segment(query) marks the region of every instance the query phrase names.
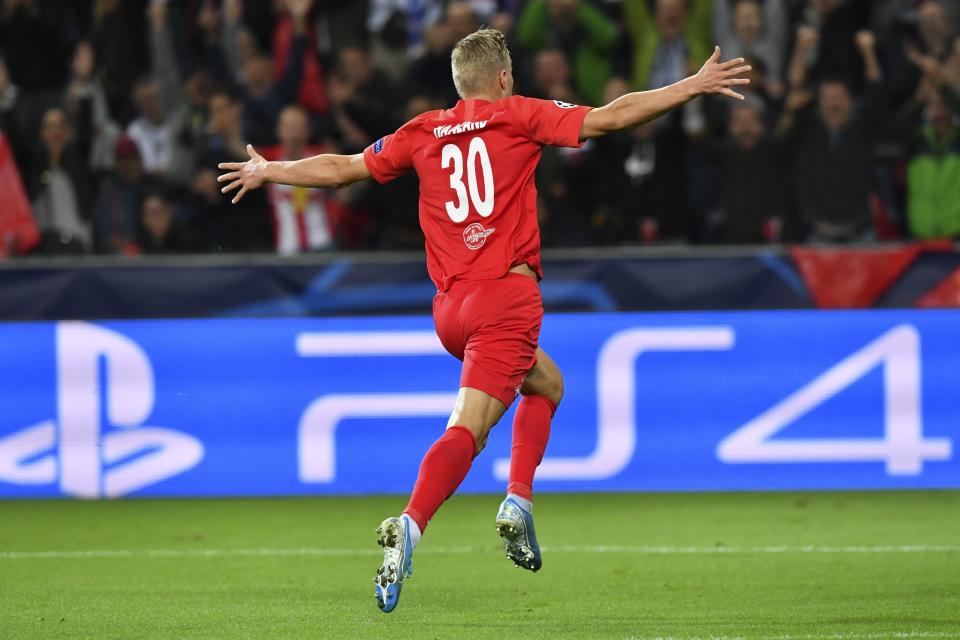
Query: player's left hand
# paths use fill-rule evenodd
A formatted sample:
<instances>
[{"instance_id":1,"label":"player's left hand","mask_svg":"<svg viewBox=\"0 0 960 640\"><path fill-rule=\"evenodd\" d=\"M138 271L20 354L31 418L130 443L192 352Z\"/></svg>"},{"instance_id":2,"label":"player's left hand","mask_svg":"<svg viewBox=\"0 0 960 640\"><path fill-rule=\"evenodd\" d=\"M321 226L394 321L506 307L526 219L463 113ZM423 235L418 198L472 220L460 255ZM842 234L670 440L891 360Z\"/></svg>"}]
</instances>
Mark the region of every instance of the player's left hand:
<instances>
[{"instance_id":1,"label":"player's left hand","mask_svg":"<svg viewBox=\"0 0 960 640\"><path fill-rule=\"evenodd\" d=\"M234 196L231 202L235 204L244 196L247 191L258 188L264 184L267 165L267 161L255 151L252 145L248 144L246 148L250 158L245 162L231 162L218 164L219 169L229 171L217 177L217 182L233 181L221 189L221 193L226 193L240 187L240 191Z\"/></svg>"},{"instance_id":2,"label":"player's left hand","mask_svg":"<svg viewBox=\"0 0 960 640\"><path fill-rule=\"evenodd\" d=\"M730 88L739 85L746 85L750 82L748 78L739 77L753 69L748 65L744 65L745 60L741 57L725 62L720 62L721 51L718 45L713 54L704 64L694 77L698 84L699 94L720 94L743 101L744 96Z\"/></svg>"}]
</instances>

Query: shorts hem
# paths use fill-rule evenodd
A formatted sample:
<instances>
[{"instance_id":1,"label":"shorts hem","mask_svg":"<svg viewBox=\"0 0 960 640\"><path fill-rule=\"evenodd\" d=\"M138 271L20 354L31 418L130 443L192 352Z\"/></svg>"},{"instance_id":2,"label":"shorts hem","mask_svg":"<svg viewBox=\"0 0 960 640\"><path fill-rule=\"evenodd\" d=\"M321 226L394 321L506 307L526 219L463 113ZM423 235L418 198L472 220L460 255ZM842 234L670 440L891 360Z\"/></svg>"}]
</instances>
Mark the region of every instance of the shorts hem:
<instances>
[{"instance_id":1,"label":"shorts hem","mask_svg":"<svg viewBox=\"0 0 960 640\"><path fill-rule=\"evenodd\" d=\"M465 387L475 389L495 398L503 404L508 410L518 395L512 388L495 385L473 379L475 380L461 380L460 387Z\"/></svg>"}]
</instances>

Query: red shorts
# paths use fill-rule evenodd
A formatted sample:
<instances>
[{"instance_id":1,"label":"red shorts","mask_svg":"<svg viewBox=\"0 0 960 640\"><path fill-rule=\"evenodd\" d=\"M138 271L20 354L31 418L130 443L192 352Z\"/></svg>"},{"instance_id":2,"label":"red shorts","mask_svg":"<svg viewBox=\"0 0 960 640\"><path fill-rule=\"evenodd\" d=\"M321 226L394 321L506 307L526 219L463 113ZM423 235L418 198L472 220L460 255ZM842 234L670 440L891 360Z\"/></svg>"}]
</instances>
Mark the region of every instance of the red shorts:
<instances>
[{"instance_id":1,"label":"red shorts","mask_svg":"<svg viewBox=\"0 0 960 640\"><path fill-rule=\"evenodd\" d=\"M498 280L456 281L449 290L436 294L433 304L433 313L437 334L448 352L464 362L459 386L478 389L498 399L508 408L514 401L526 375L536 362L535 356L543 314L542 301L538 283L532 277L511 272Z\"/></svg>"}]
</instances>

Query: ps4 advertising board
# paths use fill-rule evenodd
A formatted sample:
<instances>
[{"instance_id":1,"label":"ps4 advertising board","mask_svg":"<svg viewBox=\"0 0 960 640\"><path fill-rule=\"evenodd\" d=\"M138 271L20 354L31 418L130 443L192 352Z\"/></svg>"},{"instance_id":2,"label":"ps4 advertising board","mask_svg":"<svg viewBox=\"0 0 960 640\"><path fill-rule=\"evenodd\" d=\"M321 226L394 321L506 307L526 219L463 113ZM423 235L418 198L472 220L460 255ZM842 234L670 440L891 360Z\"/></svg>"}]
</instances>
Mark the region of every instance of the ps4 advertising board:
<instances>
[{"instance_id":1,"label":"ps4 advertising board","mask_svg":"<svg viewBox=\"0 0 960 640\"><path fill-rule=\"evenodd\" d=\"M345 494L406 494L412 488L422 455L443 430L456 396L460 363L442 349L429 316L321 319L200 319L0 324L0 498ZM553 422L550 442L536 479L536 491L714 491L718 490L960 488L960 470L955 451L960 432L960 311L871 310L547 315L540 342L565 373L565 396ZM513 409L495 429L460 490L499 493L506 487Z\"/></svg>"}]
</instances>

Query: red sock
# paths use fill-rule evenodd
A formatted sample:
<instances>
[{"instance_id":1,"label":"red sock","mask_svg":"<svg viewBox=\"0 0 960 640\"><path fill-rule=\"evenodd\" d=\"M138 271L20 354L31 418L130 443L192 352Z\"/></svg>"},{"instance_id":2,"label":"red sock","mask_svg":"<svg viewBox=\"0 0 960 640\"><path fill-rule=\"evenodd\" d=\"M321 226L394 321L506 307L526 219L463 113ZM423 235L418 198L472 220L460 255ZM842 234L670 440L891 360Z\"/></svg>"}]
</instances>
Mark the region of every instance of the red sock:
<instances>
[{"instance_id":1,"label":"red sock","mask_svg":"<svg viewBox=\"0 0 960 640\"><path fill-rule=\"evenodd\" d=\"M536 468L542 460L549 437L551 421L557 407L549 398L542 396L530 395L523 396L516 411L513 426L513 439L509 480L507 492L532 501L532 485Z\"/></svg>"},{"instance_id":2,"label":"red sock","mask_svg":"<svg viewBox=\"0 0 960 640\"><path fill-rule=\"evenodd\" d=\"M464 426L454 426L448 428L442 436L433 444L424 457L414 489L404 513L416 522L422 532L425 531L428 521L432 518L443 502L453 494L468 473L475 454L476 443L472 432Z\"/></svg>"}]
</instances>

